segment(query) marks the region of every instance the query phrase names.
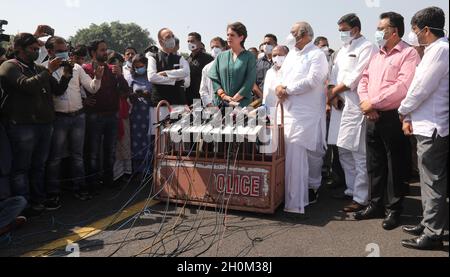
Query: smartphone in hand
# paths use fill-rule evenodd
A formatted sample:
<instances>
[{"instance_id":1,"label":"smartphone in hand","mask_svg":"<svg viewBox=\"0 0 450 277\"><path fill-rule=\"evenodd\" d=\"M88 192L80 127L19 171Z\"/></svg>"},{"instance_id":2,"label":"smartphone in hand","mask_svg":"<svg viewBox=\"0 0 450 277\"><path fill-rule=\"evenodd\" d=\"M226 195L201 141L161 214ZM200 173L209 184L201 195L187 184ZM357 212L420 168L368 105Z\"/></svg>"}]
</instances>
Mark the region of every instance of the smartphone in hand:
<instances>
[{"instance_id":1,"label":"smartphone in hand","mask_svg":"<svg viewBox=\"0 0 450 277\"><path fill-rule=\"evenodd\" d=\"M99 66L98 62L94 61L92 63L94 71L95 72L96 72Z\"/></svg>"},{"instance_id":2,"label":"smartphone in hand","mask_svg":"<svg viewBox=\"0 0 450 277\"><path fill-rule=\"evenodd\" d=\"M55 30L49 26L44 26L43 28L43 32L48 35L50 36L54 36L55 32Z\"/></svg>"}]
</instances>

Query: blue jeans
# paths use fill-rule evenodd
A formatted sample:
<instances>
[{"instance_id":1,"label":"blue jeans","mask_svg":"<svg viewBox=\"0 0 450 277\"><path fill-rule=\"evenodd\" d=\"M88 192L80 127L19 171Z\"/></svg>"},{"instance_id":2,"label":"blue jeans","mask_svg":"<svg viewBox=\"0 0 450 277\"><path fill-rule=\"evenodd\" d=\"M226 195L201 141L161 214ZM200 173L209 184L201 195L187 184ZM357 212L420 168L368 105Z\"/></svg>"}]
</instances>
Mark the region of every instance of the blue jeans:
<instances>
[{"instance_id":1,"label":"blue jeans","mask_svg":"<svg viewBox=\"0 0 450 277\"><path fill-rule=\"evenodd\" d=\"M1 201L0 202L0 228L6 227L8 225L14 221L22 212L25 208L27 204L26 198L19 196L16 197L8 198L8 199Z\"/></svg>"},{"instance_id":2,"label":"blue jeans","mask_svg":"<svg viewBox=\"0 0 450 277\"><path fill-rule=\"evenodd\" d=\"M100 176L103 175L103 182L105 186L109 186L113 185L113 172L115 160L118 137L118 120L117 115L109 115L89 114L87 117L87 125L88 139L87 143L89 156L88 159L88 176L87 181L90 189L94 189L97 187ZM100 154L103 153L103 170L100 169ZM101 150L102 144L103 146L102 151Z\"/></svg>"},{"instance_id":3,"label":"blue jeans","mask_svg":"<svg viewBox=\"0 0 450 277\"><path fill-rule=\"evenodd\" d=\"M53 129L53 124L16 125L10 124L7 128L7 132L10 140L13 157L11 175L11 184L12 194L16 196L22 196L30 202L34 204L42 204L45 200L46 196L44 182L46 161L47 161L50 148Z\"/></svg>"},{"instance_id":4,"label":"blue jeans","mask_svg":"<svg viewBox=\"0 0 450 277\"><path fill-rule=\"evenodd\" d=\"M47 168L47 194L60 194L61 190L60 186L61 166L62 161L65 157L65 146L67 145L72 162L71 167L71 177L73 180L74 190L81 190L85 189L85 173L83 157L84 142L85 140L86 118L85 114L81 114L73 117L70 116L58 115L54 123L54 129L51 148Z\"/></svg>"},{"instance_id":5,"label":"blue jeans","mask_svg":"<svg viewBox=\"0 0 450 277\"><path fill-rule=\"evenodd\" d=\"M10 180L9 182L12 160L11 149L9 139L7 135L6 130L0 122L0 201L7 198L11 196Z\"/></svg>"}]
</instances>

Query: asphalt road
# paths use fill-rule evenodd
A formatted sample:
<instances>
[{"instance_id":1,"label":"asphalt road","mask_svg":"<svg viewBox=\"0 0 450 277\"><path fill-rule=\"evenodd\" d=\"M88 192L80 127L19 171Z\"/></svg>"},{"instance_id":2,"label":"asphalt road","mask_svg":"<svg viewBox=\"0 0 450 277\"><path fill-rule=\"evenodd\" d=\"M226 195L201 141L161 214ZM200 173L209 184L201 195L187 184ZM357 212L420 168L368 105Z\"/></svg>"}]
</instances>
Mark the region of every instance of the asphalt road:
<instances>
[{"instance_id":1,"label":"asphalt road","mask_svg":"<svg viewBox=\"0 0 450 277\"><path fill-rule=\"evenodd\" d=\"M448 232L444 251L416 251L403 248L400 244L401 240L411 238L399 229L388 232L383 230L381 226L382 220L358 222L339 210L347 203L343 200L336 200L331 197L332 191L325 187L321 191L321 195L318 203L308 208L306 216L289 216L279 209L275 215L264 215L241 212L217 210L161 203L147 207L145 211L134 217L134 213L127 215L125 220L97 231L94 235L78 241L84 235L76 236L81 257L129 257L133 256L146 257L164 257L168 256L189 257L197 256L204 257L363 257L371 255L378 255L382 257L448 257ZM61 210L34 218L22 229L15 232L12 236L0 239L0 256L22 256L39 249L43 252L33 252L48 256L65 256L69 254L64 247L54 250L56 240L70 236L76 228L96 226L96 222L109 216L113 217L129 200L136 192L138 185L128 185L122 191L112 190L104 190L101 196L89 202L80 202L72 198L69 192L63 199L64 206ZM415 224L420 221L421 207L418 185L414 185L406 202L404 215L402 219L404 224ZM129 204L144 207L141 203L147 199L149 188L144 188Z\"/></svg>"}]
</instances>

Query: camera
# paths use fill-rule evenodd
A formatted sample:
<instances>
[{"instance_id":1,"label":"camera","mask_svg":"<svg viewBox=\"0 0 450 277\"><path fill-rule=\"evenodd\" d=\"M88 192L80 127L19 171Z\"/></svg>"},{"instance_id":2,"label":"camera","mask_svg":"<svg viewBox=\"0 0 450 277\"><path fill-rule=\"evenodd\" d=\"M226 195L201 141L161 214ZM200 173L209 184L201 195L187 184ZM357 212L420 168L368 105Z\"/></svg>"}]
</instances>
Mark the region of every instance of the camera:
<instances>
[{"instance_id":1,"label":"camera","mask_svg":"<svg viewBox=\"0 0 450 277\"><path fill-rule=\"evenodd\" d=\"M71 62L67 61L62 61L60 66L63 67L64 67L68 66L73 67L73 64Z\"/></svg>"},{"instance_id":2,"label":"camera","mask_svg":"<svg viewBox=\"0 0 450 277\"><path fill-rule=\"evenodd\" d=\"M151 45L144 50L144 54L150 53L149 52L153 54L157 54L159 50L159 48L155 45Z\"/></svg>"},{"instance_id":3,"label":"camera","mask_svg":"<svg viewBox=\"0 0 450 277\"><path fill-rule=\"evenodd\" d=\"M4 31L3 26L4 25L8 25L8 21L4 20L0 20L0 42L9 42L10 40L10 35L3 34Z\"/></svg>"}]
</instances>

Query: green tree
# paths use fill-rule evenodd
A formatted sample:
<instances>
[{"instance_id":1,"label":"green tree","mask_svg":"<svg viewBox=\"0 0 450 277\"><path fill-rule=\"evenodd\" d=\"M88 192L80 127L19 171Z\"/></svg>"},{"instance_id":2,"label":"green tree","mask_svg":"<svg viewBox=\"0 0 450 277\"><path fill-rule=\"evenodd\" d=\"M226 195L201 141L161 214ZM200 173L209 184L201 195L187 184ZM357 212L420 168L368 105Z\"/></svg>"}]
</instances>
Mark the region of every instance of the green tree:
<instances>
[{"instance_id":1,"label":"green tree","mask_svg":"<svg viewBox=\"0 0 450 277\"><path fill-rule=\"evenodd\" d=\"M155 42L150 36L148 30L142 28L138 25L134 23L124 24L117 21L109 23L103 23L99 25L92 24L87 28L78 30L76 34L69 39L73 46L80 44L85 44L86 46L90 42L96 39L102 39L106 41L109 49L122 53L126 47L130 46L136 48L138 52L142 53L148 46L154 44Z\"/></svg>"}]
</instances>

